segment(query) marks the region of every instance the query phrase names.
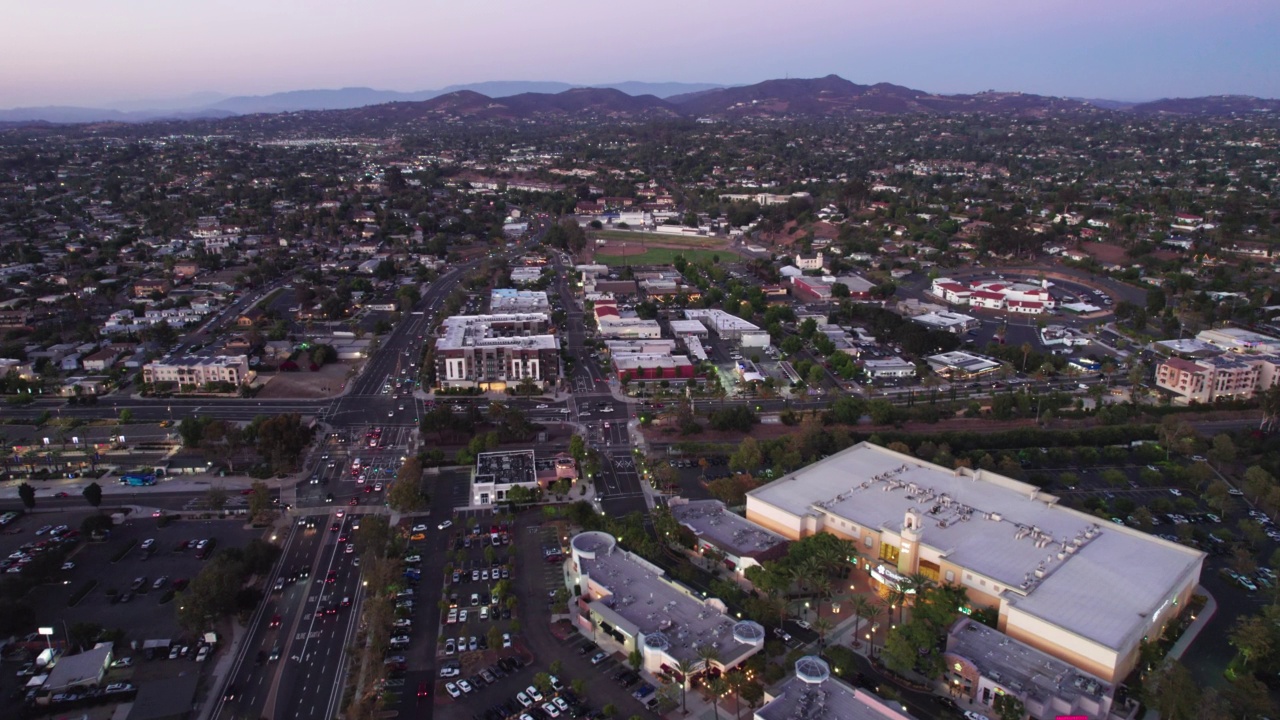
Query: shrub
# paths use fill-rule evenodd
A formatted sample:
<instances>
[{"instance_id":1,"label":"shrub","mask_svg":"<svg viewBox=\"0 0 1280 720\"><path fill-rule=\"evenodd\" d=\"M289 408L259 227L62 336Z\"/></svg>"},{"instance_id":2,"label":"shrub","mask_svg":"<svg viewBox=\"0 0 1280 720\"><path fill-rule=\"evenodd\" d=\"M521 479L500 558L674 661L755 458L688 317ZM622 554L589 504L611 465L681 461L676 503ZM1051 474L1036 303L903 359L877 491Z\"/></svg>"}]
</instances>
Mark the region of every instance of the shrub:
<instances>
[{"instance_id":1,"label":"shrub","mask_svg":"<svg viewBox=\"0 0 1280 720\"><path fill-rule=\"evenodd\" d=\"M90 579L68 598L68 607L74 607L90 592L98 585L96 580Z\"/></svg>"}]
</instances>

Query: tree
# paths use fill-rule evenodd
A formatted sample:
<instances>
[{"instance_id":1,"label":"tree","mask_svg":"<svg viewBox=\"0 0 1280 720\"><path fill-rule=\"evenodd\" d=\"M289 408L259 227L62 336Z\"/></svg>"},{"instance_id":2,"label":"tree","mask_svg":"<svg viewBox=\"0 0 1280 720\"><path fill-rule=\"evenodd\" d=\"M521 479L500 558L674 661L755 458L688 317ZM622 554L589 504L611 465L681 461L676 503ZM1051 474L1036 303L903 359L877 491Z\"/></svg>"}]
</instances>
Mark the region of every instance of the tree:
<instances>
[{"instance_id":1,"label":"tree","mask_svg":"<svg viewBox=\"0 0 1280 720\"><path fill-rule=\"evenodd\" d=\"M1274 713L1274 704L1271 698L1267 687L1252 674L1244 674L1235 678L1225 690L1224 695L1232 711L1232 715L1237 718L1248 719L1266 718Z\"/></svg>"},{"instance_id":2,"label":"tree","mask_svg":"<svg viewBox=\"0 0 1280 720\"><path fill-rule=\"evenodd\" d=\"M225 507L229 499L229 496L225 489L220 486L211 486L205 495L206 504L215 512L221 512Z\"/></svg>"},{"instance_id":3,"label":"tree","mask_svg":"<svg viewBox=\"0 0 1280 720\"><path fill-rule=\"evenodd\" d=\"M697 669L698 665L690 659L681 659L676 664L674 668L679 675L682 711L687 715L687 709L686 696L690 675Z\"/></svg>"},{"instance_id":4,"label":"tree","mask_svg":"<svg viewBox=\"0 0 1280 720\"><path fill-rule=\"evenodd\" d=\"M120 411L118 416L120 423L127 423L131 422L133 418L133 412L127 408Z\"/></svg>"},{"instance_id":5,"label":"tree","mask_svg":"<svg viewBox=\"0 0 1280 720\"><path fill-rule=\"evenodd\" d=\"M387 492L387 505L394 511L404 513L417 512L427 507L427 498L421 493L421 481L423 470L421 462L417 456L412 456L405 461L397 471L397 475Z\"/></svg>"},{"instance_id":6,"label":"tree","mask_svg":"<svg viewBox=\"0 0 1280 720\"><path fill-rule=\"evenodd\" d=\"M580 436L576 434L570 438L569 447L569 453L574 459L580 463L583 461L586 455L586 445L584 439Z\"/></svg>"},{"instance_id":7,"label":"tree","mask_svg":"<svg viewBox=\"0 0 1280 720\"><path fill-rule=\"evenodd\" d=\"M1208 457L1215 462L1224 465L1229 464L1235 461L1237 455L1237 451L1235 445L1230 436L1224 433L1221 433L1214 436L1211 447L1208 452Z\"/></svg>"},{"instance_id":8,"label":"tree","mask_svg":"<svg viewBox=\"0 0 1280 720\"><path fill-rule=\"evenodd\" d=\"M82 492L83 496L90 505L95 508L100 506L103 494L102 489L98 483L92 482L85 487Z\"/></svg>"},{"instance_id":9,"label":"tree","mask_svg":"<svg viewBox=\"0 0 1280 720\"><path fill-rule=\"evenodd\" d=\"M1009 694L996 694L993 703L993 707L1000 720L1022 720L1026 714L1026 709L1024 703L1018 698Z\"/></svg>"},{"instance_id":10,"label":"tree","mask_svg":"<svg viewBox=\"0 0 1280 720\"><path fill-rule=\"evenodd\" d=\"M270 492L265 482L260 481L256 481L251 484L252 493L249 496L249 514L251 521L259 518L265 515L270 511L271 505Z\"/></svg>"},{"instance_id":11,"label":"tree","mask_svg":"<svg viewBox=\"0 0 1280 720\"><path fill-rule=\"evenodd\" d=\"M725 679L721 676L716 676L705 683L707 690L710 695L710 699L713 705L713 709L714 717L718 720L718 706L720 699L728 692L728 685Z\"/></svg>"},{"instance_id":12,"label":"tree","mask_svg":"<svg viewBox=\"0 0 1280 720\"><path fill-rule=\"evenodd\" d=\"M1260 663L1265 661L1273 650L1269 629L1264 619L1259 616L1242 616L1237 619L1229 635L1229 642L1243 658L1243 667L1248 668L1251 663Z\"/></svg>"},{"instance_id":13,"label":"tree","mask_svg":"<svg viewBox=\"0 0 1280 720\"><path fill-rule=\"evenodd\" d=\"M633 670L638 671L643 663L643 656L638 648L634 648L628 655L628 664L630 664Z\"/></svg>"},{"instance_id":14,"label":"tree","mask_svg":"<svg viewBox=\"0 0 1280 720\"><path fill-rule=\"evenodd\" d=\"M21 500L26 509L30 510L34 508L36 504L35 497L35 488L25 482L18 486L18 493Z\"/></svg>"},{"instance_id":15,"label":"tree","mask_svg":"<svg viewBox=\"0 0 1280 720\"><path fill-rule=\"evenodd\" d=\"M748 436L740 443L738 447L730 457L728 463L731 469L741 472L756 472L763 462L763 456L758 442L754 437Z\"/></svg>"},{"instance_id":16,"label":"tree","mask_svg":"<svg viewBox=\"0 0 1280 720\"><path fill-rule=\"evenodd\" d=\"M378 557L384 556L390 546L392 535L388 516L379 514L373 514L362 517L360 527L354 532L356 541L363 555L372 555Z\"/></svg>"},{"instance_id":17,"label":"tree","mask_svg":"<svg viewBox=\"0 0 1280 720\"><path fill-rule=\"evenodd\" d=\"M1195 720L1200 699L1196 684L1186 667L1173 659L1148 676L1143 685L1143 702L1158 712L1162 720Z\"/></svg>"}]
</instances>

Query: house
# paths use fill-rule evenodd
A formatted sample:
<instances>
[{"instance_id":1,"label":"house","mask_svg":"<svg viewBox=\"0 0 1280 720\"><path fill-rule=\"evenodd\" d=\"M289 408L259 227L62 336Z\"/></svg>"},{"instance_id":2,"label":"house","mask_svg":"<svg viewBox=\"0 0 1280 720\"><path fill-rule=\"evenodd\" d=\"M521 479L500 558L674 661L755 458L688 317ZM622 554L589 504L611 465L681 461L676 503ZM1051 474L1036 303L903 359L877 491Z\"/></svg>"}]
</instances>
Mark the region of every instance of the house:
<instances>
[{"instance_id":1,"label":"house","mask_svg":"<svg viewBox=\"0 0 1280 720\"><path fill-rule=\"evenodd\" d=\"M795 255L795 266L799 269L803 271L807 270L812 271L821 270L823 266L824 261L822 252L818 252L812 257L805 257L799 254Z\"/></svg>"},{"instance_id":2,"label":"house","mask_svg":"<svg viewBox=\"0 0 1280 720\"><path fill-rule=\"evenodd\" d=\"M133 288L135 298L151 298L154 294L165 295L172 289L172 284L167 280L152 280L142 279L135 282Z\"/></svg>"},{"instance_id":3,"label":"house","mask_svg":"<svg viewBox=\"0 0 1280 720\"><path fill-rule=\"evenodd\" d=\"M266 318L265 312L260 307L252 307L236 318L236 326L242 328L249 328L254 327L263 322Z\"/></svg>"},{"instance_id":4,"label":"house","mask_svg":"<svg viewBox=\"0 0 1280 720\"><path fill-rule=\"evenodd\" d=\"M109 346L97 351L83 358L81 363L84 370L96 372L104 372L112 367L121 355L120 351L113 347Z\"/></svg>"}]
</instances>

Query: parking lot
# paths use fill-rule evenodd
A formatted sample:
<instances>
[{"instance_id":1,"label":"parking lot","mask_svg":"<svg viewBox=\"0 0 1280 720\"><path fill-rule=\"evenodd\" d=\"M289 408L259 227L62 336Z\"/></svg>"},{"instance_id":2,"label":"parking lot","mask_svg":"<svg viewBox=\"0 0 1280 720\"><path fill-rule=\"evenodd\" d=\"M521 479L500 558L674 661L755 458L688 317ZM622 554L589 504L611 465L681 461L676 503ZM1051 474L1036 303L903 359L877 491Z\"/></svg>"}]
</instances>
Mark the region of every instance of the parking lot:
<instances>
[{"instance_id":1,"label":"parking lot","mask_svg":"<svg viewBox=\"0 0 1280 720\"><path fill-rule=\"evenodd\" d=\"M54 628L53 645L65 644L77 624L97 625L108 631L119 630L116 657L132 657L132 667L112 670L104 682L128 681L138 685L196 671L209 666L219 647L206 652L202 665L195 665L200 643L198 638L184 637L177 624L173 592L198 573L203 564L192 541L211 540L217 549L242 546L258 534L233 521L176 521L161 529L153 517L140 517L115 526L106 542L80 542L67 556L73 567L59 573L54 582L34 587L24 600L36 611L31 633L41 626ZM0 536L0 549L8 555L21 545L39 538L35 533L47 525L64 524L76 529L93 511L86 510L27 515L6 528L6 533ZM15 673L4 673L4 699L0 703L0 715L16 718L21 698L8 683ZM156 660L147 662L140 648L149 640L165 640L164 647L153 650ZM69 610L69 599L92 581L95 586ZM169 663L169 640L174 641L175 659ZM192 546L176 550L181 541ZM141 548L150 539L149 551ZM206 544L210 555L217 550ZM140 650L130 649L134 642Z\"/></svg>"}]
</instances>

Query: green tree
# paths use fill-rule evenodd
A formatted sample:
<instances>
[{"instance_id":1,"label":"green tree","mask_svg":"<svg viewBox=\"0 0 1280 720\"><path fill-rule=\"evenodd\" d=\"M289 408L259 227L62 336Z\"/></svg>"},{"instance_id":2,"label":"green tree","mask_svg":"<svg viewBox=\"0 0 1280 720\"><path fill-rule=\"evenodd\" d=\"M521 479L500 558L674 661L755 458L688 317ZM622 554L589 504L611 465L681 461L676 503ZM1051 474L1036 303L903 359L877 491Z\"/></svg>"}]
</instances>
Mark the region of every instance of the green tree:
<instances>
[{"instance_id":1,"label":"green tree","mask_svg":"<svg viewBox=\"0 0 1280 720\"><path fill-rule=\"evenodd\" d=\"M1200 694L1196 684L1189 671L1178 661L1172 659L1147 677L1143 685L1143 695L1144 703L1158 712L1162 720L1195 720L1200 702Z\"/></svg>"},{"instance_id":2,"label":"green tree","mask_svg":"<svg viewBox=\"0 0 1280 720\"><path fill-rule=\"evenodd\" d=\"M637 647L628 654L628 664L631 665L632 669L638 671L643 663L643 656Z\"/></svg>"},{"instance_id":3,"label":"green tree","mask_svg":"<svg viewBox=\"0 0 1280 720\"><path fill-rule=\"evenodd\" d=\"M390 526L388 517L380 514L371 514L361 518L360 526L354 533L356 542L363 555L380 557L386 554L390 546L393 535Z\"/></svg>"},{"instance_id":4,"label":"green tree","mask_svg":"<svg viewBox=\"0 0 1280 720\"><path fill-rule=\"evenodd\" d=\"M1026 709L1024 703L1018 698L1012 695L1006 694L997 694L994 699L993 704L993 708L1000 720L1022 720L1026 714Z\"/></svg>"},{"instance_id":5,"label":"green tree","mask_svg":"<svg viewBox=\"0 0 1280 720\"><path fill-rule=\"evenodd\" d=\"M131 410L127 408L120 410L118 417L121 423L127 423L131 422L133 418L133 414Z\"/></svg>"},{"instance_id":6,"label":"green tree","mask_svg":"<svg viewBox=\"0 0 1280 720\"><path fill-rule=\"evenodd\" d=\"M215 512L221 512L226 506L229 499L229 495L223 487L214 485L205 494L205 500L210 509Z\"/></svg>"},{"instance_id":7,"label":"green tree","mask_svg":"<svg viewBox=\"0 0 1280 720\"><path fill-rule=\"evenodd\" d=\"M82 495L91 506L95 508L99 507L101 503L103 494L101 486L97 482L92 482L85 487L82 491Z\"/></svg>"},{"instance_id":8,"label":"green tree","mask_svg":"<svg viewBox=\"0 0 1280 720\"><path fill-rule=\"evenodd\" d=\"M404 513L419 512L427 506L427 498L421 493L421 481L423 470L421 462L417 456L412 456L405 461L398 470L396 477L387 491L387 505L394 511Z\"/></svg>"},{"instance_id":9,"label":"green tree","mask_svg":"<svg viewBox=\"0 0 1280 720\"><path fill-rule=\"evenodd\" d=\"M30 510L34 508L36 504L35 493L35 488L28 483L24 482L18 486L18 493L21 500L26 509Z\"/></svg>"},{"instance_id":10,"label":"green tree","mask_svg":"<svg viewBox=\"0 0 1280 720\"><path fill-rule=\"evenodd\" d=\"M736 471L753 473L758 471L763 463L763 456L759 443L755 438L748 436L742 440L738 447L730 457L728 463L730 468Z\"/></svg>"},{"instance_id":11,"label":"green tree","mask_svg":"<svg viewBox=\"0 0 1280 720\"><path fill-rule=\"evenodd\" d=\"M252 493L249 496L249 515L251 519L256 520L269 513L271 506L270 492L265 482L259 481L254 481L251 486Z\"/></svg>"},{"instance_id":12,"label":"green tree","mask_svg":"<svg viewBox=\"0 0 1280 720\"><path fill-rule=\"evenodd\" d=\"M581 463L586 458L586 445L584 439L580 436L576 434L570 438L569 447L569 453L577 462Z\"/></svg>"}]
</instances>

